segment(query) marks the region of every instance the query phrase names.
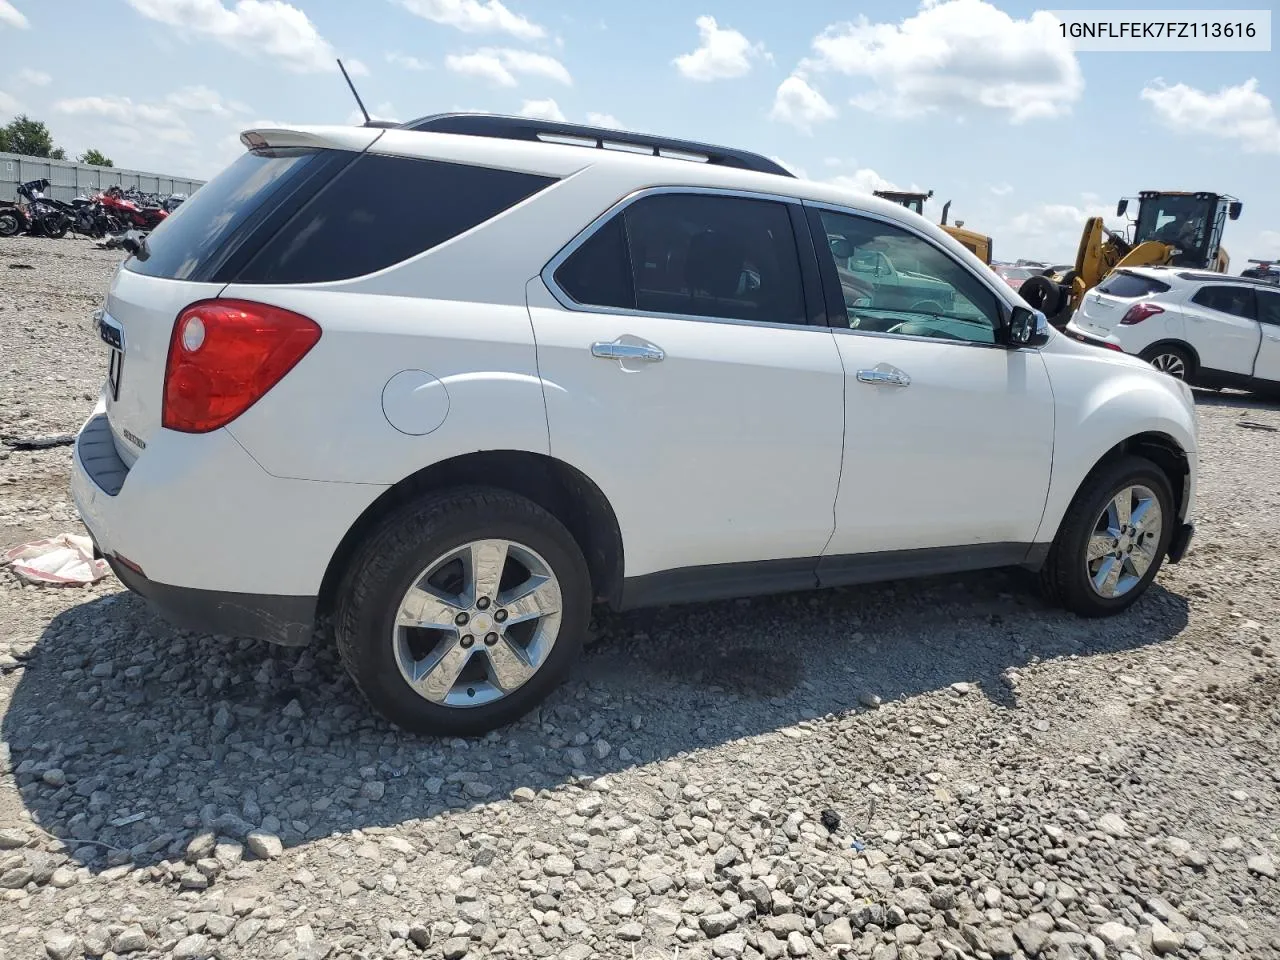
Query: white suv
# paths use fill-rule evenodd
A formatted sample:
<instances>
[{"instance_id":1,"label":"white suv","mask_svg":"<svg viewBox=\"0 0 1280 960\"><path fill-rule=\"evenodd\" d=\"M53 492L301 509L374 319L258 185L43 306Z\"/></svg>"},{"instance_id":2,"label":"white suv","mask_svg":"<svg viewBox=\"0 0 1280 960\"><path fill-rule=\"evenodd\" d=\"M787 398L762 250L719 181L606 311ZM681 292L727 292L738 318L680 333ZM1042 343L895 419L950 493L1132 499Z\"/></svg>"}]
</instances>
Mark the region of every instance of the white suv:
<instances>
[{"instance_id":1,"label":"white suv","mask_svg":"<svg viewBox=\"0 0 1280 960\"><path fill-rule=\"evenodd\" d=\"M1075 339L1138 356L1170 375L1201 387L1233 387L1265 393L1280 392L1280 290L1264 280L1170 267L1148 267L1117 270L1085 297L1065 329Z\"/></svg>"},{"instance_id":2,"label":"white suv","mask_svg":"<svg viewBox=\"0 0 1280 960\"><path fill-rule=\"evenodd\" d=\"M473 735L518 717L547 695L576 659L595 601L620 609L1013 565L1039 570L1050 595L1084 616L1118 613L1142 595L1166 557L1175 563L1189 544L1197 465L1195 412L1188 388L1139 361L1078 344L1056 333L979 260L932 223L894 203L795 178L761 156L698 144L514 118L444 114L393 128L266 128L245 133L246 153L183 204L117 272L98 320L108 381L77 441L72 491L86 526L122 581L188 628L300 645L329 623L347 666L374 706L408 729Z\"/></svg>"}]
</instances>

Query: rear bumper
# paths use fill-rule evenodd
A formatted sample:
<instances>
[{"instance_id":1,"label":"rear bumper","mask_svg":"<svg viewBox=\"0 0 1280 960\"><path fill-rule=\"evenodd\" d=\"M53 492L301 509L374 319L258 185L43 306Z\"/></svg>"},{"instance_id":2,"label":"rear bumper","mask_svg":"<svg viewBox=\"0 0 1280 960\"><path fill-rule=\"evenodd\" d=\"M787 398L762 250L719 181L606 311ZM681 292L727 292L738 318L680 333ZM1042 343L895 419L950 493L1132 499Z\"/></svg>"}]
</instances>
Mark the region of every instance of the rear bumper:
<instances>
[{"instance_id":1,"label":"rear bumper","mask_svg":"<svg viewBox=\"0 0 1280 960\"><path fill-rule=\"evenodd\" d=\"M1063 331L1065 334L1078 342L1111 350L1117 352L1125 352L1118 339L1112 336L1105 337L1085 332L1076 325L1074 319L1065 326Z\"/></svg>"},{"instance_id":2,"label":"rear bumper","mask_svg":"<svg viewBox=\"0 0 1280 960\"><path fill-rule=\"evenodd\" d=\"M309 640L316 603L329 562L351 525L385 488L381 485L320 482L277 478L266 473L225 430L197 436L161 430L148 437L145 451L127 468L116 455L101 403L78 433L70 485L76 507L95 544L126 586L150 600L176 623L194 630L294 644Z\"/></svg>"},{"instance_id":3,"label":"rear bumper","mask_svg":"<svg viewBox=\"0 0 1280 960\"><path fill-rule=\"evenodd\" d=\"M1184 523L1175 529L1168 548L1168 558L1170 563L1178 564L1185 555L1195 532L1194 523Z\"/></svg>"},{"instance_id":4,"label":"rear bumper","mask_svg":"<svg viewBox=\"0 0 1280 960\"><path fill-rule=\"evenodd\" d=\"M289 646L306 645L314 631L316 597L259 595L216 591L174 586L155 582L121 563L115 556L106 555L106 559L116 575L127 588L143 597L174 625L184 629L233 637L251 638Z\"/></svg>"}]
</instances>

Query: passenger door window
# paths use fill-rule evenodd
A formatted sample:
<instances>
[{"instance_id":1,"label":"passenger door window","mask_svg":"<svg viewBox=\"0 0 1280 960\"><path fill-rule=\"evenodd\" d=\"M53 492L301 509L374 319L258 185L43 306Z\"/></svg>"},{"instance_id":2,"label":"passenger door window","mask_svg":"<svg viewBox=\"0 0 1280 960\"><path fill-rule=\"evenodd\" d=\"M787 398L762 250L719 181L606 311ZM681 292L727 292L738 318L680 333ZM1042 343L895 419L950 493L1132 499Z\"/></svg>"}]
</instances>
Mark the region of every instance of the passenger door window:
<instances>
[{"instance_id":1,"label":"passenger door window","mask_svg":"<svg viewBox=\"0 0 1280 960\"><path fill-rule=\"evenodd\" d=\"M999 315L997 296L965 267L928 241L902 228L874 219L827 211L818 212L826 242L823 247L833 262L842 293L850 329L980 343L994 343Z\"/></svg>"},{"instance_id":2,"label":"passenger door window","mask_svg":"<svg viewBox=\"0 0 1280 960\"><path fill-rule=\"evenodd\" d=\"M1204 287L1192 298L1192 302L1209 309L1247 319L1255 319L1256 315L1254 295L1254 291L1246 287L1213 285Z\"/></svg>"},{"instance_id":3,"label":"passenger door window","mask_svg":"<svg viewBox=\"0 0 1280 960\"><path fill-rule=\"evenodd\" d=\"M554 273L556 283L566 295L581 305L630 309L645 313L794 324L807 322L797 247L787 208L783 203L734 197L683 193L664 193L644 197L628 206L588 238Z\"/></svg>"},{"instance_id":4,"label":"passenger door window","mask_svg":"<svg viewBox=\"0 0 1280 960\"><path fill-rule=\"evenodd\" d=\"M1280 327L1280 292L1262 291L1256 291L1257 303L1257 319L1262 323L1276 327Z\"/></svg>"}]
</instances>

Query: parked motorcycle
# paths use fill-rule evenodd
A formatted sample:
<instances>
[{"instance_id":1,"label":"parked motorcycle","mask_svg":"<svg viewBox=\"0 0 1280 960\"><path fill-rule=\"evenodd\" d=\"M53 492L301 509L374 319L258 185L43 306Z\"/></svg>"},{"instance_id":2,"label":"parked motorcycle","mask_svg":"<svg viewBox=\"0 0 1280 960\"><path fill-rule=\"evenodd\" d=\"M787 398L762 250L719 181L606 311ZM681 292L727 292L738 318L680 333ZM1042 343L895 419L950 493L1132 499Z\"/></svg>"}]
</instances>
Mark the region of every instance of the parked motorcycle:
<instances>
[{"instance_id":1,"label":"parked motorcycle","mask_svg":"<svg viewBox=\"0 0 1280 960\"><path fill-rule=\"evenodd\" d=\"M101 202L106 212L117 218L124 227L146 232L152 230L170 214L161 206L144 206L128 198L119 186L113 186L102 195Z\"/></svg>"},{"instance_id":2,"label":"parked motorcycle","mask_svg":"<svg viewBox=\"0 0 1280 960\"><path fill-rule=\"evenodd\" d=\"M95 239L100 239L107 235L121 232L124 228L122 223L113 215L107 213L99 196L91 198L81 195L71 200L72 212L71 231Z\"/></svg>"},{"instance_id":3,"label":"parked motorcycle","mask_svg":"<svg viewBox=\"0 0 1280 960\"><path fill-rule=\"evenodd\" d=\"M21 205L12 201L0 201L0 237L11 237L27 231L30 226L30 219L25 208Z\"/></svg>"},{"instance_id":4,"label":"parked motorcycle","mask_svg":"<svg viewBox=\"0 0 1280 960\"><path fill-rule=\"evenodd\" d=\"M27 232L34 235L41 235L56 239L62 238L71 226L72 212L70 205L45 196L44 192L50 185L49 179L40 179L20 184L17 188L18 195L26 201L26 212L28 219Z\"/></svg>"}]
</instances>

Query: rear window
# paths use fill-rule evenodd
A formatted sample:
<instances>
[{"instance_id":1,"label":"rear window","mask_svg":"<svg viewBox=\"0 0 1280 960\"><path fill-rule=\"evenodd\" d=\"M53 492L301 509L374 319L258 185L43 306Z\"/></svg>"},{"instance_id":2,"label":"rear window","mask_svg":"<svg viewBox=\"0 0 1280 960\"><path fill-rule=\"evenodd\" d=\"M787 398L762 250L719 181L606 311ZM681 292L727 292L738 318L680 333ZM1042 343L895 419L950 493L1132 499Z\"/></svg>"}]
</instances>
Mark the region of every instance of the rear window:
<instances>
[{"instance_id":1,"label":"rear window","mask_svg":"<svg viewBox=\"0 0 1280 960\"><path fill-rule=\"evenodd\" d=\"M234 279L247 284L292 284L343 280L381 270L437 246L494 217L555 182L555 178L469 165L365 153L334 177L264 245Z\"/></svg>"},{"instance_id":2,"label":"rear window","mask_svg":"<svg viewBox=\"0 0 1280 960\"><path fill-rule=\"evenodd\" d=\"M184 280L204 280L228 242L265 203L289 184L298 181L306 170L320 158L321 150L290 149L245 153L205 185L195 192L148 236L145 257L130 257L125 268L137 273L156 277Z\"/></svg>"},{"instance_id":3,"label":"rear window","mask_svg":"<svg viewBox=\"0 0 1280 960\"><path fill-rule=\"evenodd\" d=\"M1138 298L1154 294L1167 292L1171 289L1169 285L1160 281L1130 273L1116 272L1099 285L1099 291L1118 298Z\"/></svg>"}]
</instances>

